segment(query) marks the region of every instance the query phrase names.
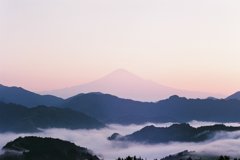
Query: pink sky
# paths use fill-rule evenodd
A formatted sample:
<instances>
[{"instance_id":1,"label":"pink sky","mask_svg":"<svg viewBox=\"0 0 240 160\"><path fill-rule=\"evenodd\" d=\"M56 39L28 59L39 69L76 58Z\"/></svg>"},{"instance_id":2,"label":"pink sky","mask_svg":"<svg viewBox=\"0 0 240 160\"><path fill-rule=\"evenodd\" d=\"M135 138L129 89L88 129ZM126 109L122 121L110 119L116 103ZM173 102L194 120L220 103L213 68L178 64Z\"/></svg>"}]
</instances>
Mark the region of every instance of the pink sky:
<instances>
[{"instance_id":1,"label":"pink sky","mask_svg":"<svg viewBox=\"0 0 240 160\"><path fill-rule=\"evenodd\" d=\"M30 0L0 0L0 84L21 86L34 91L40 91L68 87L92 81L101 77L119 68L123 68L140 76L158 83L176 88L212 92L216 92L227 95L240 89L240 12L239 8L240 2L236 0L229 1L225 0L204 0L200 1L184 0L123 0L119 1L105 0L74 0L70 1L66 0L38 0L34 1Z\"/></svg>"}]
</instances>

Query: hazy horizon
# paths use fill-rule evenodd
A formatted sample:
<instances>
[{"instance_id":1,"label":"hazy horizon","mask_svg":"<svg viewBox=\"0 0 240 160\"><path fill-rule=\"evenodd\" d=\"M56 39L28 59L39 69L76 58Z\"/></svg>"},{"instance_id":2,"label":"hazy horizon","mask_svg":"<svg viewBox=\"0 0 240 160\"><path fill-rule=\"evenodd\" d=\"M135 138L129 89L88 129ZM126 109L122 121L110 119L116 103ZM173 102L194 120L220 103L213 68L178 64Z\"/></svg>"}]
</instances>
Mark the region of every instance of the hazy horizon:
<instances>
[{"instance_id":1,"label":"hazy horizon","mask_svg":"<svg viewBox=\"0 0 240 160\"><path fill-rule=\"evenodd\" d=\"M86 94L90 93L99 92L104 94L108 94L119 97L119 98L130 99L138 101L147 102L156 102L160 100L167 99L173 95L177 95L180 97L192 98L197 99L195 98L205 99L211 97L222 99L222 98L226 98L231 95L225 95L217 93L209 92L204 92L192 90L188 90L181 88L176 88L169 86L163 85L151 80L145 79L139 76L124 69L117 69L112 72L101 77L95 80L81 84L76 85L74 86L58 88L59 89L53 89L45 91L33 91L23 87L24 86L7 86L3 84L0 84L7 87L19 87L41 95L53 95L65 99L72 97L79 94Z\"/></svg>"},{"instance_id":2,"label":"hazy horizon","mask_svg":"<svg viewBox=\"0 0 240 160\"><path fill-rule=\"evenodd\" d=\"M121 98L130 99L140 101L156 102L157 101L169 98L170 96L177 95L181 97L192 98L200 98L204 99L210 97L221 98L225 98L231 95L223 95L218 93L208 92L204 92L182 89L184 88L175 88L170 86L166 86L158 83L152 80L145 79L135 74L123 69L118 69L106 75L93 81L82 84L77 85L58 89L40 92L38 93L43 94L48 94L57 96L65 99L82 93L86 93L99 92L106 94L110 94Z\"/></svg>"},{"instance_id":3,"label":"hazy horizon","mask_svg":"<svg viewBox=\"0 0 240 160\"><path fill-rule=\"evenodd\" d=\"M201 1L185 0L152 0L148 1L140 0L123 0L119 1L105 0L90 0L86 1L80 0L53 0L49 1L43 0L7 0L0 0L0 84L11 86L19 86L34 91L42 91L58 89L87 83L95 80L119 68L125 69L145 79L154 81L157 83L175 88L196 91L216 93L228 95L240 90L240 49L239 45L240 39L240 12L239 8L240 2L236 0L229 1L225 0L205 0Z\"/></svg>"}]
</instances>

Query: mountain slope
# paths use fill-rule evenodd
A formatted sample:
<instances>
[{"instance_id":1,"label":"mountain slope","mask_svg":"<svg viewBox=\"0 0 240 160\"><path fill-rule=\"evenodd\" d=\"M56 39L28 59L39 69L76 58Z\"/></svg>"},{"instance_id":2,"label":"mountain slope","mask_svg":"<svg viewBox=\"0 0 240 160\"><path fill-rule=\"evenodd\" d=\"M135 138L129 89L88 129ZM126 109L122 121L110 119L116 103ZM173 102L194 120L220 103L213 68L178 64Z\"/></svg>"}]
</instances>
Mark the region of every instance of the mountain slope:
<instances>
[{"instance_id":1,"label":"mountain slope","mask_svg":"<svg viewBox=\"0 0 240 160\"><path fill-rule=\"evenodd\" d=\"M204 98L208 97L211 94L207 93L197 92L193 91L181 90L161 85L152 81L143 79L125 70L120 69L113 72L95 81L85 84L68 88L51 91L43 92L45 93L54 95L65 98L68 98L75 95L80 93L99 92L115 95L119 97L131 99L141 101L156 101L167 98L172 95L175 94L187 97Z\"/></svg>"},{"instance_id":2,"label":"mountain slope","mask_svg":"<svg viewBox=\"0 0 240 160\"><path fill-rule=\"evenodd\" d=\"M226 98L226 99L230 100L228 99L235 99L240 100L240 91L238 92L237 92L233 94Z\"/></svg>"},{"instance_id":3,"label":"mountain slope","mask_svg":"<svg viewBox=\"0 0 240 160\"><path fill-rule=\"evenodd\" d=\"M145 114L146 113L148 109L147 107L154 103L144 102L140 102L127 99L122 99L108 94L96 93L89 93L87 94L80 94L78 95L65 100L61 107L71 108L71 109L79 111L84 113L93 117L99 118L99 120L109 123L119 123L126 124L134 122L144 123L146 119L148 119Z\"/></svg>"},{"instance_id":4,"label":"mountain slope","mask_svg":"<svg viewBox=\"0 0 240 160\"><path fill-rule=\"evenodd\" d=\"M29 91L19 87L9 87L1 85L0 86L0 100L1 102L10 103L14 103L22 105L29 107L33 107L39 105L53 106L58 105L61 103L62 103L63 99L54 96L48 95L40 95Z\"/></svg>"},{"instance_id":5,"label":"mountain slope","mask_svg":"<svg viewBox=\"0 0 240 160\"><path fill-rule=\"evenodd\" d=\"M80 129L84 129L101 128L105 125L95 119L88 116L82 113L68 109L64 109L52 107L38 106L40 107L29 108L22 106L14 104L7 104L0 102L0 132L39 132L38 128L57 128Z\"/></svg>"},{"instance_id":6,"label":"mountain slope","mask_svg":"<svg viewBox=\"0 0 240 160\"><path fill-rule=\"evenodd\" d=\"M203 127L196 128L192 127L188 124L174 124L169 127L163 127L147 126L138 131L135 132L129 135L124 136L120 136L120 135L116 136L116 133L112 135L109 139L109 140L128 141L138 142L151 144L158 143L179 142L200 142L208 140L214 137L215 133L224 131L226 132L239 131L240 127L228 127L224 125L203 126Z\"/></svg>"},{"instance_id":7,"label":"mountain slope","mask_svg":"<svg viewBox=\"0 0 240 160\"><path fill-rule=\"evenodd\" d=\"M99 160L99 158L86 148L80 147L70 142L52 138L29 137L24 137L24 138L19 137L13 141L6 144L3 148L6 152L2 155L0 156L0 160L8 160L12 159L17 160L68 160L77 160L84 159Z\"/></svg>"},{"instance_id":8,"label":"mountain slope","mask_svg":"<svg viewBox=\"0 0 240 160\"><path fill-rule=\"evenodd\" d=\"M122 99L108 94L94 93L90 93L86 94L81 94L70 98L64 101L61 107L65 107L77 110L100 120L107 123L113 123L128 124L135 123L158 122L188 122L193 120L204 121L229 122L236 122L240 121L239 112L240 114L240 101L236 100L212 99L189 99L176 96L171 96L170 98L155 103L145 102L140 102L126 99Z\"/></svg>"}]
</instances>

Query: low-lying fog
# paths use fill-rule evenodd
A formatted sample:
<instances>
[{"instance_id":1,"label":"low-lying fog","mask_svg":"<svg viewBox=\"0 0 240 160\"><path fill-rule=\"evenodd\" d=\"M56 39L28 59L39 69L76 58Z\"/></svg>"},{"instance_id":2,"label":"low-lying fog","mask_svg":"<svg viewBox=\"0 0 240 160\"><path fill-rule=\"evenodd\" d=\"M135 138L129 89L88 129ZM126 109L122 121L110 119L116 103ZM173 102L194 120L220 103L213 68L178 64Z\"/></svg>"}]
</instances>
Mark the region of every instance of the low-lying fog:
<instances>
[{"instance_id":1,"label":"low-lying fog","mask_svg":"<svg viewBox=\"0 0 240 160\"><path fill-rule=\"evenodd\" d=\"M125 126L112 124L107 128L102 129L98 130L78 130L56 129L47 129L40 133L28 134L22 134L8 133L0 134L0 147L2 148L7 142L15 139L20 136L28 136L32 135L36 136L47 137L59 138L65 140L73 142L79 146L86 147L92 150L95 154L99 155L106 160L113 160L119 157L125 157L129 155L133 155L140 156L147 159L162 158L170 154L174 154L180 152L184 150L196 151L200 152L220 155L224 154L234 156L240 156L240 131L236 132L226 133L219 133L215 136L213 140L202 143L175 143L152 145L147 145L130 143L122 142L116 142L108 141L107 137L116 132L125 135L131 133L140 129L147 125L152 125L150 123L143 125L131 125ZM196 127L215 124L216 123L210 122L202 122L192 121L189 125ZM163 123L159 124L153 124L156 126L166 127L171 125L173 123ZM234 123L228 123L224 125L231 126L239 126L240 124Z\"/></svg>"}]
</instances>

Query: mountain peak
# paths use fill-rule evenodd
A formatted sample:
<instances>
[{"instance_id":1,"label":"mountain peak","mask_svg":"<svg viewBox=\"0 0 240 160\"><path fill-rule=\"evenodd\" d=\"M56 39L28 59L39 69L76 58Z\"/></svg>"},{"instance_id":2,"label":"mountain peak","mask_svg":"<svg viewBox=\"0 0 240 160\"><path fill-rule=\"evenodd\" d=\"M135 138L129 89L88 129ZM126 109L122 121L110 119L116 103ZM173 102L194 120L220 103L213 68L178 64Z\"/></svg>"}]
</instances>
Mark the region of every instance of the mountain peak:
<instances>
[{"instance_id":1,"label":"mountain peak","mask_svg":"<svg viewBox=\"0 0 240 160\"><path fill-rule=\"evenodd\" d=\"M124 69L118 69L116 70L115 70L109 74L104 77L107 78L111 77L120 78L127 78L132 77L139 78L139 79L141 78L136 75Z\"/></svg>"},{"instance_id":2,"label":"mountain peak","mask_svg":"<svg viewBox=\"0 0 240 160\"><path fill-rule=\"evenodd\" d=\"M108 86L109 88L111 84L112 85L111 87L121 87L125 88L125 89L135 85L136 83L141 82L141 83L145 81L145 80L134 74L124 69L118 69L108 74L96 81L94 81L99 83L100 82L102 86L110 85ZM96 90L97 91L105 92L106 91ZM113 85L114 83L114 86Z\"/></svg>"},{"instance_id":3,"label":"mountain peak","mask_svg":"<svg viewBox=\"0 0 240 160\"><path fill-rule=\"evenodd\" d=\"M169 97L169 99L174 100L174 99L178 99L181 98L177 95L173 95Z\"/></svg>"},{"instance_id":4,"label":"mountain peak","mask_svg":"<svg viewBox=\"0 0 240 160\"><path fill-rule=\"evenodd\" d=\"M112 72L112 74L132 74L130 72L125 69L119 68L121 69L117 69Z\"/></svg>"}]
</instances>

